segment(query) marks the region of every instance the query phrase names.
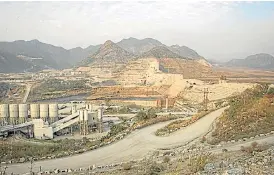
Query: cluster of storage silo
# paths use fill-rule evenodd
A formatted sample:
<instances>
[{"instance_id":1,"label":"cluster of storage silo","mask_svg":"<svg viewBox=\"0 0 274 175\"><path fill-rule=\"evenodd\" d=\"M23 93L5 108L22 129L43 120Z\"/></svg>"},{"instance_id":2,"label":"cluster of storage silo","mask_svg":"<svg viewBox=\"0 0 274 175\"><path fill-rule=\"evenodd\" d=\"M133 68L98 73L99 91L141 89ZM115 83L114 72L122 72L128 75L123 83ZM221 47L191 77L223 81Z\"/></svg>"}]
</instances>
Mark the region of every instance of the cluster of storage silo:
<instances>
[{"instance_id":1,"label":"cluster of storage silo","mask_svg":"<svg viewBox=\"0 0 274 175\"><path fill-rule=\"evenodd\" d=\"M58 120L58 105L56 104L31 104L30 107L31 118L34 119L40 118L44 120L42 121L50 121L48 122L52 123Z\"/></svg>"},{"instance_id":2,"label":"cluster of storage silo","mask_svg":"<svg viewBox=\"0 0 274 175\"><path fill-rule=\"evenodd\" d=\"M28 116L28 110L29 112L28 104L1 104L0 107L0 123L1 125L5 125L9 124L12 125L27 122ZM36 119L40 118L44 120L45 121L54 122L58 120L58 108L57 104L30 104L30 115L31 119Z\"/></svg>"},{"instance_id":3,"label":"cluster of storage silo","mask_svg":"<svg viewBox=\"0 0 274 175\"><path fill-rule=\"evenodd\" d=\"M14 125L26 122L28 117L28 109L26 104L1 104L0 107L0 124L2 125L6 125L11 124L9 125Z\"/></svg>"}]
</instances>

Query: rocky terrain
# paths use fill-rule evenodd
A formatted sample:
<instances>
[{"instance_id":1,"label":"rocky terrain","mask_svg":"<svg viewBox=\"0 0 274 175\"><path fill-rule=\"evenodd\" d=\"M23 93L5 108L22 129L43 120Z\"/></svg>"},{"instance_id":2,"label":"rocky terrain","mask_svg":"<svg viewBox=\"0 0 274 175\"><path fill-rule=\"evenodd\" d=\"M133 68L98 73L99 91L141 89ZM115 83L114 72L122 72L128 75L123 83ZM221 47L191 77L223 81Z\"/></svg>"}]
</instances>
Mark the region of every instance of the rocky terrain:
<instances>
[{"instance_id":1,"label":"rocky terrain","mask_svg":"<svg viewBox=\"0 0 274 175\"><path fill-rule=\"evenodd\" d=\"M192 59L202 59L203 57L199 55L196 51L190 48L189 48L186 46L173 45L167 48L171 49L170 50L179 55L183 57L189 58Z\"/></svg>"},{"instance_id":2,"label":"rocky terrain","mask_svg":"<svg viewBox=\"0 0 274 175\"><path fill-rule=\"evenodd\" d=\"M177 54L169 50L167 47L163 46L157 46L139 56L142 58L159 58L157 59L166 58L179 58L186 59L188 58L184 58Z\"/></svg>"},{"instance_id":3,"label":"rocky terrain","mask_svg":"<svg viewBox=\"0 0 274 175\"><path fill-rule=\"evenodd\" d=\"M82 61L83 66L84 65L88 65L92 67L98 67L111 66L117 64L124 64L128 63L128 61L133 59L134 57L134 55L128 52L120 47L114 43L112 41L108 40L101 46L97 52Z\"/></svg>"},{"instance_id":4,"label":"rocky terrain","mask_svg":"<svg viewBox=\"0 0 274 175\"><path fill-rule=\"evenodd\" d=\"M117 45L126 50L136 55L141 55L141 54L146 52L150 50L155 47L160 46L164 46L164 44L163 44L157 40L150 38L141 39L141 40L131 37L130 38L121 40L121 41L117 43Z\"/></svg>"},{"instance_id":5,"label":"rocky terrain","mask_svg":"<svg viewBox=\"0 0 274 175\"><path fill-rule=\"evenodd\" d=\"M152 38L138 39L130 37L131 38L121 40L121 41L116 44L120 46L120 47L136 55L141 55L153 49L154 48L161 46L161 47L165 47L171 51L182 57L192 59L201 59L202 57L194 50L185 46L174 45L170 46L165 45L159 41Z\"/></svg>"}]
</instances>

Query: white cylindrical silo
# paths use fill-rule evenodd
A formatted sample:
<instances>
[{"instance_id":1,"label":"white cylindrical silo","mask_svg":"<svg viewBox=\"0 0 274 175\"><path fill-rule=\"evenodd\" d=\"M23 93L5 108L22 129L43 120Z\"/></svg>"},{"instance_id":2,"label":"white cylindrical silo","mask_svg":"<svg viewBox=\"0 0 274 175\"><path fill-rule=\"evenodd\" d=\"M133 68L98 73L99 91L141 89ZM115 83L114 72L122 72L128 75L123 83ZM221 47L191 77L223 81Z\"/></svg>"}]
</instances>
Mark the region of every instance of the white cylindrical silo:
<instances>
[{"instance_id":1,"label":"white cylindrical silo","mask_svg":"<svg viewBox=\"0 0 274 175\"><path fill-rule=\"evenodd\" d=\"M52 123L58 120L58 104L49 104L49 114L50 122Z\"/></svg>"},{"instance_id":2,"label":"white cylindrical silo","mask_svg":"<svg viewBox=\"0 0 274 175\"><path fill-rule=\"evenodd\" d=\"M10 120L10 124L16 124L18 123L19 115L18 104L10 104L9 107Z\"/></svg>"},{"instance_id":3,"label":"white cylindrical silo","mask_svg":"<svg viewBox=\"0 0 274 175\"><path fill-rule=\"evenodd\" d=\"M82 121L83 121L84 117L84 112L85 111L81 110L79 112L79 120Z\"/></svg>"},{"instance_id":4,"label":"white cylindrical silo","mask_svg":"<svg viewBox=\"0 0 274 175\"><path fill-rule=\"evenodd\" d=\"M84 121L88 121L88 110L84 110L84 119L83 117Z\"/></svg>"},{"instance_id":5,"label":"white cylindrical silo","mask_svg":"<svg viewBox=\"0 0 274 175\"><path fill-rule=\"evenodd\" d=\"M19 123L23 123L27 121L28 115L28 108L27 104L19 104Z\"/></svg>"},{"instance_id":6,"label":"white cylindrical silo","mask_svg":"<svg viewBox=\"0 0 274 175\"><path fill-rule=\"evenodd\" d=\"M30 106L31 118L34 119L40 118L40 108L39 104L30 104Z\"/></svg>"},{"instance_id":7,"label":"white cylindrical silo","mask_svg":"<svg viewBox=\"0 0 274 175\"><path fill-rule=\"evenodd\" d=\"M9 120L8 121L9 117L9 105L7 104L1 104L0 109L0 125L4 125L8 124Z\"/></svg>"},{"instance_id":8,"label":"white cylindrical silo","mask_svg":"<svg viewBox=\"0 0 274 175\"><path fill-rule=\"evenodd\" d=\"M47 104L40 104L40 118L42 118L45 122L49 116L49 105Z\"/></svg>"},{"instance_id":9,"label":"white cylindrical silo","mask_svg":"<svg viewBox=\"0 0 274 175\"><path fill-rule=\"evenodd\" d=\"M89 104L89 111L92 111L93 107L92 104Z\"/></svg>"}]
</instances>

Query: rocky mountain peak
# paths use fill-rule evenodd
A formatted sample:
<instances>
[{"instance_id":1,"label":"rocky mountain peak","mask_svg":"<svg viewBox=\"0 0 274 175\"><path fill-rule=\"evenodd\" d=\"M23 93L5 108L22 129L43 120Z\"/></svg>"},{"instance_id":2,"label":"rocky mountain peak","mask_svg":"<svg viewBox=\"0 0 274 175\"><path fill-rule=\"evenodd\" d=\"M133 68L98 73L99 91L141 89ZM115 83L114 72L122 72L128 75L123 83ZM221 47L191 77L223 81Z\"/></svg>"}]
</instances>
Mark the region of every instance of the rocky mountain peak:
<instances>
[{"instance_id":1,"label":"rocky mountain peak","mask_svg":"<svg viewBox=\"0 0 274 175\"><path fill-rule=\"evenodd\" d=\"M182 58L181 56L175 53L170 50L165 46L159 46L155 47L150 50L149 51L142 54L141 57L146 58L144 57L160 58Z\"/></svg>"},{"instance_id":2,"label":"rocky mountain peak","mask_svg":"<svg viewBox=\"0 0 274 175\"><path fill-rule=\"evenodd\" d=\"M115 43L110 40L107 40L103 45L103 46L107 46L115 44Z\"/></svg>"}]
</instances>

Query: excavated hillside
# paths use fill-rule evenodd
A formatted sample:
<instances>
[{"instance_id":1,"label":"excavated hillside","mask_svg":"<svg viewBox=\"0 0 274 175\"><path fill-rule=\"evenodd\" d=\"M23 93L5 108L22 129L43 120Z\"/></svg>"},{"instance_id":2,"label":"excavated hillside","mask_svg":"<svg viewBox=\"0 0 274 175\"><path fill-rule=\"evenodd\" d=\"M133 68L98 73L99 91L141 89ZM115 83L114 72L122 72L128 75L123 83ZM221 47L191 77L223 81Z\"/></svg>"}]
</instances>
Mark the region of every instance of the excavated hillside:
<instances>
[{"instance_id":1,"label":"excavated hillside","mask_svg":"<svg viewBox=\"0 0 274 175\"><path fill-rule=\"evenodd\" d=\"M212 69L211 65L204 60L189 60L177 58L161 58L163 59L159 59L160 67L163 72L181 74L183 74L185 79L194 78L199 78L206 77L210 75L213 75L214 73L212 70Z\"/></svg>"}]
</instances>

